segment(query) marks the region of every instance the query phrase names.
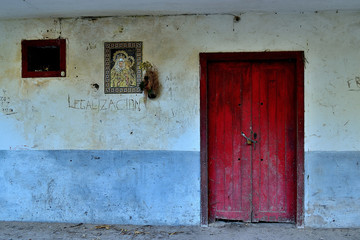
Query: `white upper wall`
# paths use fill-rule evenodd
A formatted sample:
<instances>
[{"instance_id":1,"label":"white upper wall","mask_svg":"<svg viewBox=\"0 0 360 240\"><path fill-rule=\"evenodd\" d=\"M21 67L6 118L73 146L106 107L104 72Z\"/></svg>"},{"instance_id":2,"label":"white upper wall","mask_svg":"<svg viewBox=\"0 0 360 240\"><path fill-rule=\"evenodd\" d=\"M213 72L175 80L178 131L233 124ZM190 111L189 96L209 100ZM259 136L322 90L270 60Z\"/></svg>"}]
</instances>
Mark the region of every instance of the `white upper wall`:
<instances>
[{"instance_id":1,"label":"white upper wall","mask_svg":"<svg viewBox=\"0 0 360 240\"><path fill-rule=\"evenodd\" d=\"M358 117L360 110L360 71L358 65L360 61L360 13L342 13L328 12L305 14L262 14L250 13L242 14L240 22L234 22L231 15L108 18L93 19L59 19L6 20L0 21L0 149L91 149L114 150L177 150L200 151L200 141L199 52L295 51L304 51L306 58L305 81L305 151L358 151L360 145ZM143 41L143 59L151 62L159 68L162 91L158 99L145 102L142 94L115 95L104 94L104 42ZM67 38L67 78L21 78L21 39L59 38ZM90 105L95 107L104 104L103 109L91 109ZM99 91L92 87L95 82L100 85Z\"/></svg>"},{"instance_id":2,"label":"white upper wall","mask_svg":"<svg viewBox=\"0 0 360 240\"><path fill-rule=\"evenodd\" d=\"M360 2L357 0L333 0L329 1L319 0L304 0L300 1L292 0L224 0L195 0L134 0L130 1L126 0L61 0L52 1L46 0L1 0L0 19L46 18L51 17L63 18L87 16L126 16L153 15L208 14L237 14L247 12L304 12L327 11L360 11Z\"/></svg>"}]
</instances>

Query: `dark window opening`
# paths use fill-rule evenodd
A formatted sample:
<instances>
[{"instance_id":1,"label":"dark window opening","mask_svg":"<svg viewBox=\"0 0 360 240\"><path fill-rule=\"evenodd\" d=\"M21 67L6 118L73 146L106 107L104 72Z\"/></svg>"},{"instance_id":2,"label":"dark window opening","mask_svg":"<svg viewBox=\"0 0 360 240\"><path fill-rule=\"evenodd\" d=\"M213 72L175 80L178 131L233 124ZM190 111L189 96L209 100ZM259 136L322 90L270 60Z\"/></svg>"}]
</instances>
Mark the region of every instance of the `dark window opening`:
<instances>
[{"instance_id":1,"label":"dark window opening","mask_svg":"<svg viewBox=\"0 0 360 240\"><path fill-rule=\"evenodd\" d=\"M22 77L26 78L37 77L64 77L66 74L66 43L64 39L58 39L54 40L22 40Z\"/></svg>"},{"instance_id":2,"label":"dark window opening","mask_svg":"<svg viewBox=\"0 0 360 240\"><path fill-rule=\"evenodd\" d=\"M36 71L34 72L43 71L59 71L60 69L60 47L56 46L51 46L37 47L29 46L28 49L28 71Z\"/></svg>"}]
</instances>

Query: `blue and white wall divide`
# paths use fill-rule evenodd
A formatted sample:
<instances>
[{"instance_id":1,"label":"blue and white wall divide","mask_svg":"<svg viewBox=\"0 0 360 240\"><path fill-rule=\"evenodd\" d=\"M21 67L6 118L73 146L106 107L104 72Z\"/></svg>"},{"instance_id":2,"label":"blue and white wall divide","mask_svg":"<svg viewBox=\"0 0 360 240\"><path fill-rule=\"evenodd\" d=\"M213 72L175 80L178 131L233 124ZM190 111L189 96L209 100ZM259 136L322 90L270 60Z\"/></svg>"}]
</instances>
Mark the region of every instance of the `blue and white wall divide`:
<instances>
[{"instance_id":1,"label":"blue and white wall divide","mask_svg":"<svg viewBox=\"0 0 360 240\"><path fill-rule=\"evenodd\" d=\"M360 113L360 80L359 64L360 33L358 12L320 12L316 13L242 13L240 22L234 22L232 15L119 17L84 19L48 19L0 20L0 208L0 221L39 221L144 224L200 225L200 127L199 52L298 51L304 51L305 57L305 197L305 227L359 227L360 207L360 176L359 157L360 145L358 117ZM152 62L159 70L161 93L156 99L145 101L143 94L104 94L104 42L143 41L143 60ZM21 40L26 39L55 39L60 37L67 40L67 76L62 78L21 78Z\"/></svg>"}]
</instances>

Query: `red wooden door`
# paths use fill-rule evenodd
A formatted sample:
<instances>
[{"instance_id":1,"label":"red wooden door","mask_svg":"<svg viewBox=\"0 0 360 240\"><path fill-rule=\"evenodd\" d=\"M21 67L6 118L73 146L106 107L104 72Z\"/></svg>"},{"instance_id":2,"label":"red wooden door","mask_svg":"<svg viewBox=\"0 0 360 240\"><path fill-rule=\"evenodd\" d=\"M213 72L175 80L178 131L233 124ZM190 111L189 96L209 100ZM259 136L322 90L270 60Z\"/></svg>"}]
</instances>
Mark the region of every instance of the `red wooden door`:
<instances>
[{"instance_id":1,"label":"red wooden door","mask_svg":"<svg viewBox=\"0 0 360 240\"><path fill-rule=\"evenodd\" d=\"M208 64L208 131L209 195L209 213L211 219L223 219L249 221L288 222L294 222L296 214L296 123L295 64L291 62L280 61L276 62L213 62ZM255 141L250 143L243 135Z\"/></svg>"}]
</instances>

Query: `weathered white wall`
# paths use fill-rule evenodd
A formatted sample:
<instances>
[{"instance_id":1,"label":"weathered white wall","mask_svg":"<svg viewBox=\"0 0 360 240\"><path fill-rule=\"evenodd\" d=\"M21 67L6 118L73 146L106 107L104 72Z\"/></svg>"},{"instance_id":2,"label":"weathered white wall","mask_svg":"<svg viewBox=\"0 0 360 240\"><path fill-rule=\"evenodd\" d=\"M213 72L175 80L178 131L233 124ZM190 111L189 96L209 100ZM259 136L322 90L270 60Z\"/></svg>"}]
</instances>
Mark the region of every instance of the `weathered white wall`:
<instances>
[{"instance_id":1,"label":"weathered white wall","mask_svg":"<svg viewBox=\"0 0 360 240\"><path fill-rule=\"evenodd\" d=\"M199 72L199 52L295 51L304 51L306 59L305 80L305 152L306 179L305 186L305 224L312 226L328 226L343 227L349 221L337 206L360 200L357 191L360 181L348 183L349 179L358 179L351 176L347 179L342 171L358 165L356 156L340 167L335 163L349 156L349 152L359 151L360 145L358 117L360 110L360 64L360 12L335 13L272 14L246 13L240 15L241 20L235 23L231 15L104 18L94 19L66 19L18 20L0 21L0 150L24 149L47 150L75 149L80 150L142 150L191 151L196 152L200 151ZM144 102L143 95L105 95L103 86L104 78L104 42L143 41L143 59L151 62L159 68L162 92L158 99ZM21 79L21 39L59 38L67 38L67 78ZM318 211L322 201L331 202L333 211L329 217L328 211ZM341 177L336 184L337 188L325 184L330 174ZM322 169L322 162L328 163L326 170L329 174L311 176ZM325 161L331 151L345 153ZM104 106L96 109L89 108L87 103ZM321 192L315 191L315 187L321 188L326 187L326 191ZM100 85L99 91L92 87L95 82ZM199 182L192 182L198 193ZM193 199L196 204L200 203L199 195Z\"/></svg>"},{"instance_id":2,"label":"weathered white wall","mask_svg":"<svg viewBox=\"0 0 360 240\"><path fill-rule=\"evenodd\" d=\"M305 75L305 135L305 151L324 150L340 151L349 150L359 150L360 140L357 136L360 127L357 123L357 114L360 110L360 106L356 103L360 100L359 67L360 52L356 51L359 46L360 30L359 13L313 13L309 14L243 14L239 23L233 23L233 16L186 16L164 17L142 17L87 19L58 19L6 21L0 21L0 39L1 87L0 94L2 107L0 122L6 129L0 138L0 149L28 148L33 149L106 149L199 150L199 52L286 50L304 50L307 61ZM143 95L103 95L103 43L110 41L144 41L144 59L152 62L159 68L162 91L161 97L144 105ZM58 38L67 38L67 78L22 79L20 74L21 58L21 39ZM75 109L85 107L78 104L73 108L75 100L84 100L83 105L91 101L105 103L106 110ZM97 91L91 87L91 83L98 83L101 88ZM8 112L6 108L11 108L14 112ZM110 100L117 104L111 105Z\"/></svg>"}]
</instances>

